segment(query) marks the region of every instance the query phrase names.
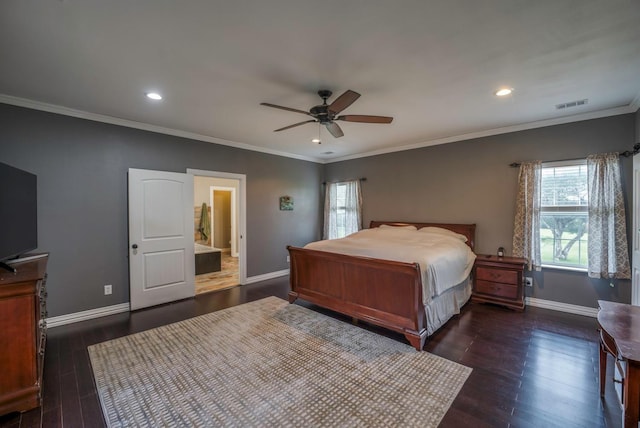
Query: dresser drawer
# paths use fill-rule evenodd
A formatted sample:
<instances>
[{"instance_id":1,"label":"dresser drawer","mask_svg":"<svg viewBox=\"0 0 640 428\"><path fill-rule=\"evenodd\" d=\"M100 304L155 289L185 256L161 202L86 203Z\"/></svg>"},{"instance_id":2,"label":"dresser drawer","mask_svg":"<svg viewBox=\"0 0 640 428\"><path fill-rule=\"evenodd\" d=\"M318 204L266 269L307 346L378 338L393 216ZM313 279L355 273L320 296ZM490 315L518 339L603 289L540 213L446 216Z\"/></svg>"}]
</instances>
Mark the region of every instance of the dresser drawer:
<instances>
[{"instance_id":1,"label":"dresser drawer","mask_svg":"<svg viewBox=\"0 0 640 428\"><path fill-rule=\"evenodd\" d=\"M476 269L476 279L481 280L516 285L518 282L518 272L514 270L507 270L501 269L489 268L478 266Z\"/></svg>"},{"instance_id":2,"label":"dresser drawer","mask_svg":"<svg viewBox=\"0 0 640 428\"><path fill-rule=\"evenodd\" d=\"M497 297L502 297L512 299L516 299L518 296L518 287L514 285L510 285L502 283L498 283L480 280L478 279L475 284L476 292L486 294Z\"/></svg>"}]
</instances>

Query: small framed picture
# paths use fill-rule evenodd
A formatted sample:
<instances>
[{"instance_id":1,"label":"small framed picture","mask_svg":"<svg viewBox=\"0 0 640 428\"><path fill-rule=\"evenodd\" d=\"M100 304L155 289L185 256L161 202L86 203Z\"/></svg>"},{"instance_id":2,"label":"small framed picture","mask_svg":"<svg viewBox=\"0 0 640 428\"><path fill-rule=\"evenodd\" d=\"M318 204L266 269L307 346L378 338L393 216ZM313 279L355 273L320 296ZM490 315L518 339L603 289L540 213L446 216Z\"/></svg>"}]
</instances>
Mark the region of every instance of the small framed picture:
<instances>
[{"instance_id":1,"label":"small framed picture","mask_svg":"<svg viewBox=\"0 0 640 428\"><path fill-rule=\"evenodd\" d=\"M286 211L290 211L293 210L294 203L293 202L293 198L290 196L283 196L279 198L280 206L280 210Z\"/></svg>"}]
</instances>

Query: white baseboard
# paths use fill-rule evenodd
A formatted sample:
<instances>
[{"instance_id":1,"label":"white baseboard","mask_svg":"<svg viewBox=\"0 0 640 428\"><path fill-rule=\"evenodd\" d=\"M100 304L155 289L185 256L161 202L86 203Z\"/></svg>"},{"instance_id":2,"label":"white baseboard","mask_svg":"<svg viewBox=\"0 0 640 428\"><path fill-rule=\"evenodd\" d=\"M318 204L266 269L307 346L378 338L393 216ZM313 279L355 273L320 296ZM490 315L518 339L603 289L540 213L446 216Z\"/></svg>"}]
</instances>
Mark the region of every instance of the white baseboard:
<instances>
[{"instance_id":1,"label":"white baseboard","mask_svg":"<svg viewBox=\"0 0 640 428\"><path fill-rule=\"evenodd\" d=\"M526 297L525 300L526 305L564 312L574 314L596 318L599 309L564 303L535 298L531 297Z\"/></svg>"},{"instance_id":2,"label":"white baseboard","mask_svg":"<svg viewBox=\"0 0 640 428\"><path fill-rule=\"evenodd\" d=\"M246 278L245 284L249 284L253 283L267 280L289 275L289 269L284 269L286 270L277 271L265 274L250 277Z\"/></svg>"},{"instance_id":3,"label":"white baseboard","mask_svg":"<svg viewBox=\"0 0 640 428\"><path fill-rule=\"evenodd\" d=\"M46 320L48 328L56 327L106 316L125 312L129 312L130 308L129 302L85 311L47 318ZM529 297L525 297L525 305L591 317L597 317L598 309L570 304ZM289 270L287 269L247 278L245 284L249 284L289 275Z\"/></svg>"},{"instance_id":4,"label":"white baseboard","mask_svg":"<svg viewBox=\"0 0 640 428\"><path fill-rule=\"evenodd\" d=\"M120 304L83 311L49 318L46 319L47 327L50 328L69 324L92 319L125 312L129 312L130 308L129 302Z\"/></svg>"},{"instance_id":5,"label":"white baseboard","mask_svg":"<svg viewBox=\"0 0 640 428\"><path fill-rule=\"evenodd\" d=\"M83 311L49 318L46 319L47 327L50 328L88 320L101 317L130 311L130 303L123 303L120 304ZM289 269L283 270L255 276L247 278L245 284L249 284L289 275Z\"/></svg>"}]
</instances>

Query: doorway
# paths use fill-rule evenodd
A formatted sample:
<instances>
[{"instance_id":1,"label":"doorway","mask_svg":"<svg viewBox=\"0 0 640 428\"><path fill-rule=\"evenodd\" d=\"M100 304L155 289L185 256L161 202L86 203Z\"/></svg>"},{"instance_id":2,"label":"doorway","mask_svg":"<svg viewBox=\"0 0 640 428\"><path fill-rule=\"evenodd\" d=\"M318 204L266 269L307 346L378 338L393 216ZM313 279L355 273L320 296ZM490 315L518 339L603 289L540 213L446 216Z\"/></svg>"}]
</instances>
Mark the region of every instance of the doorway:
<instances>
[{"instance_id":1,"label":"doorway","mask_svg":"<svg viewBox=\"0 0 640 428\"><path fill-rule=\"evenodd\" d=\"M246 250L244 234L246 218L245 207L246 176L239 174L188 169L187 172L194 175L194 233L196 268L195 293L197 294L225 289L246 283Z\"/></svg>"},{"instance_id":2,"label":"doorway","mask_svg":"<svg viewBox=\"0 0 640 428\"><path fill-rule=\"evenodd\" d=\"M235 187L210 186L210 203L211 209L213 245L218 248L227 249L233 257L238 257L237 220L237 192Z\"/></svg>"}]
</instances>

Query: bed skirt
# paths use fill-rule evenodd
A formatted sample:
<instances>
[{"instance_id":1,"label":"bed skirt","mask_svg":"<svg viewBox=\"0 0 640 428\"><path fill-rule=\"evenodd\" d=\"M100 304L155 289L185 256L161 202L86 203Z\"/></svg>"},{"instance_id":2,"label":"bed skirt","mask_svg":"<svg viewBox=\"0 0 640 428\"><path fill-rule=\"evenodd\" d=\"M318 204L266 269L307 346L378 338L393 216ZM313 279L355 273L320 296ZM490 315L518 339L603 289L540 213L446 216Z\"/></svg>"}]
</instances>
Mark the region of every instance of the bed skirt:
<instances>
[{"instance_id":1,"label":"bed skirt","mask_svg":"<svg viewBox=\"0 0 640 428\"><path fill-rule=\"evenodd\" d=\"M459 314L462 306L469 300L472 290L471 281L468 277L465 281L449 289L439 296L435 298L425 306L426 324L427 336L431 335L443 325L454 315Z\"/></svg>"}]
</instances>

